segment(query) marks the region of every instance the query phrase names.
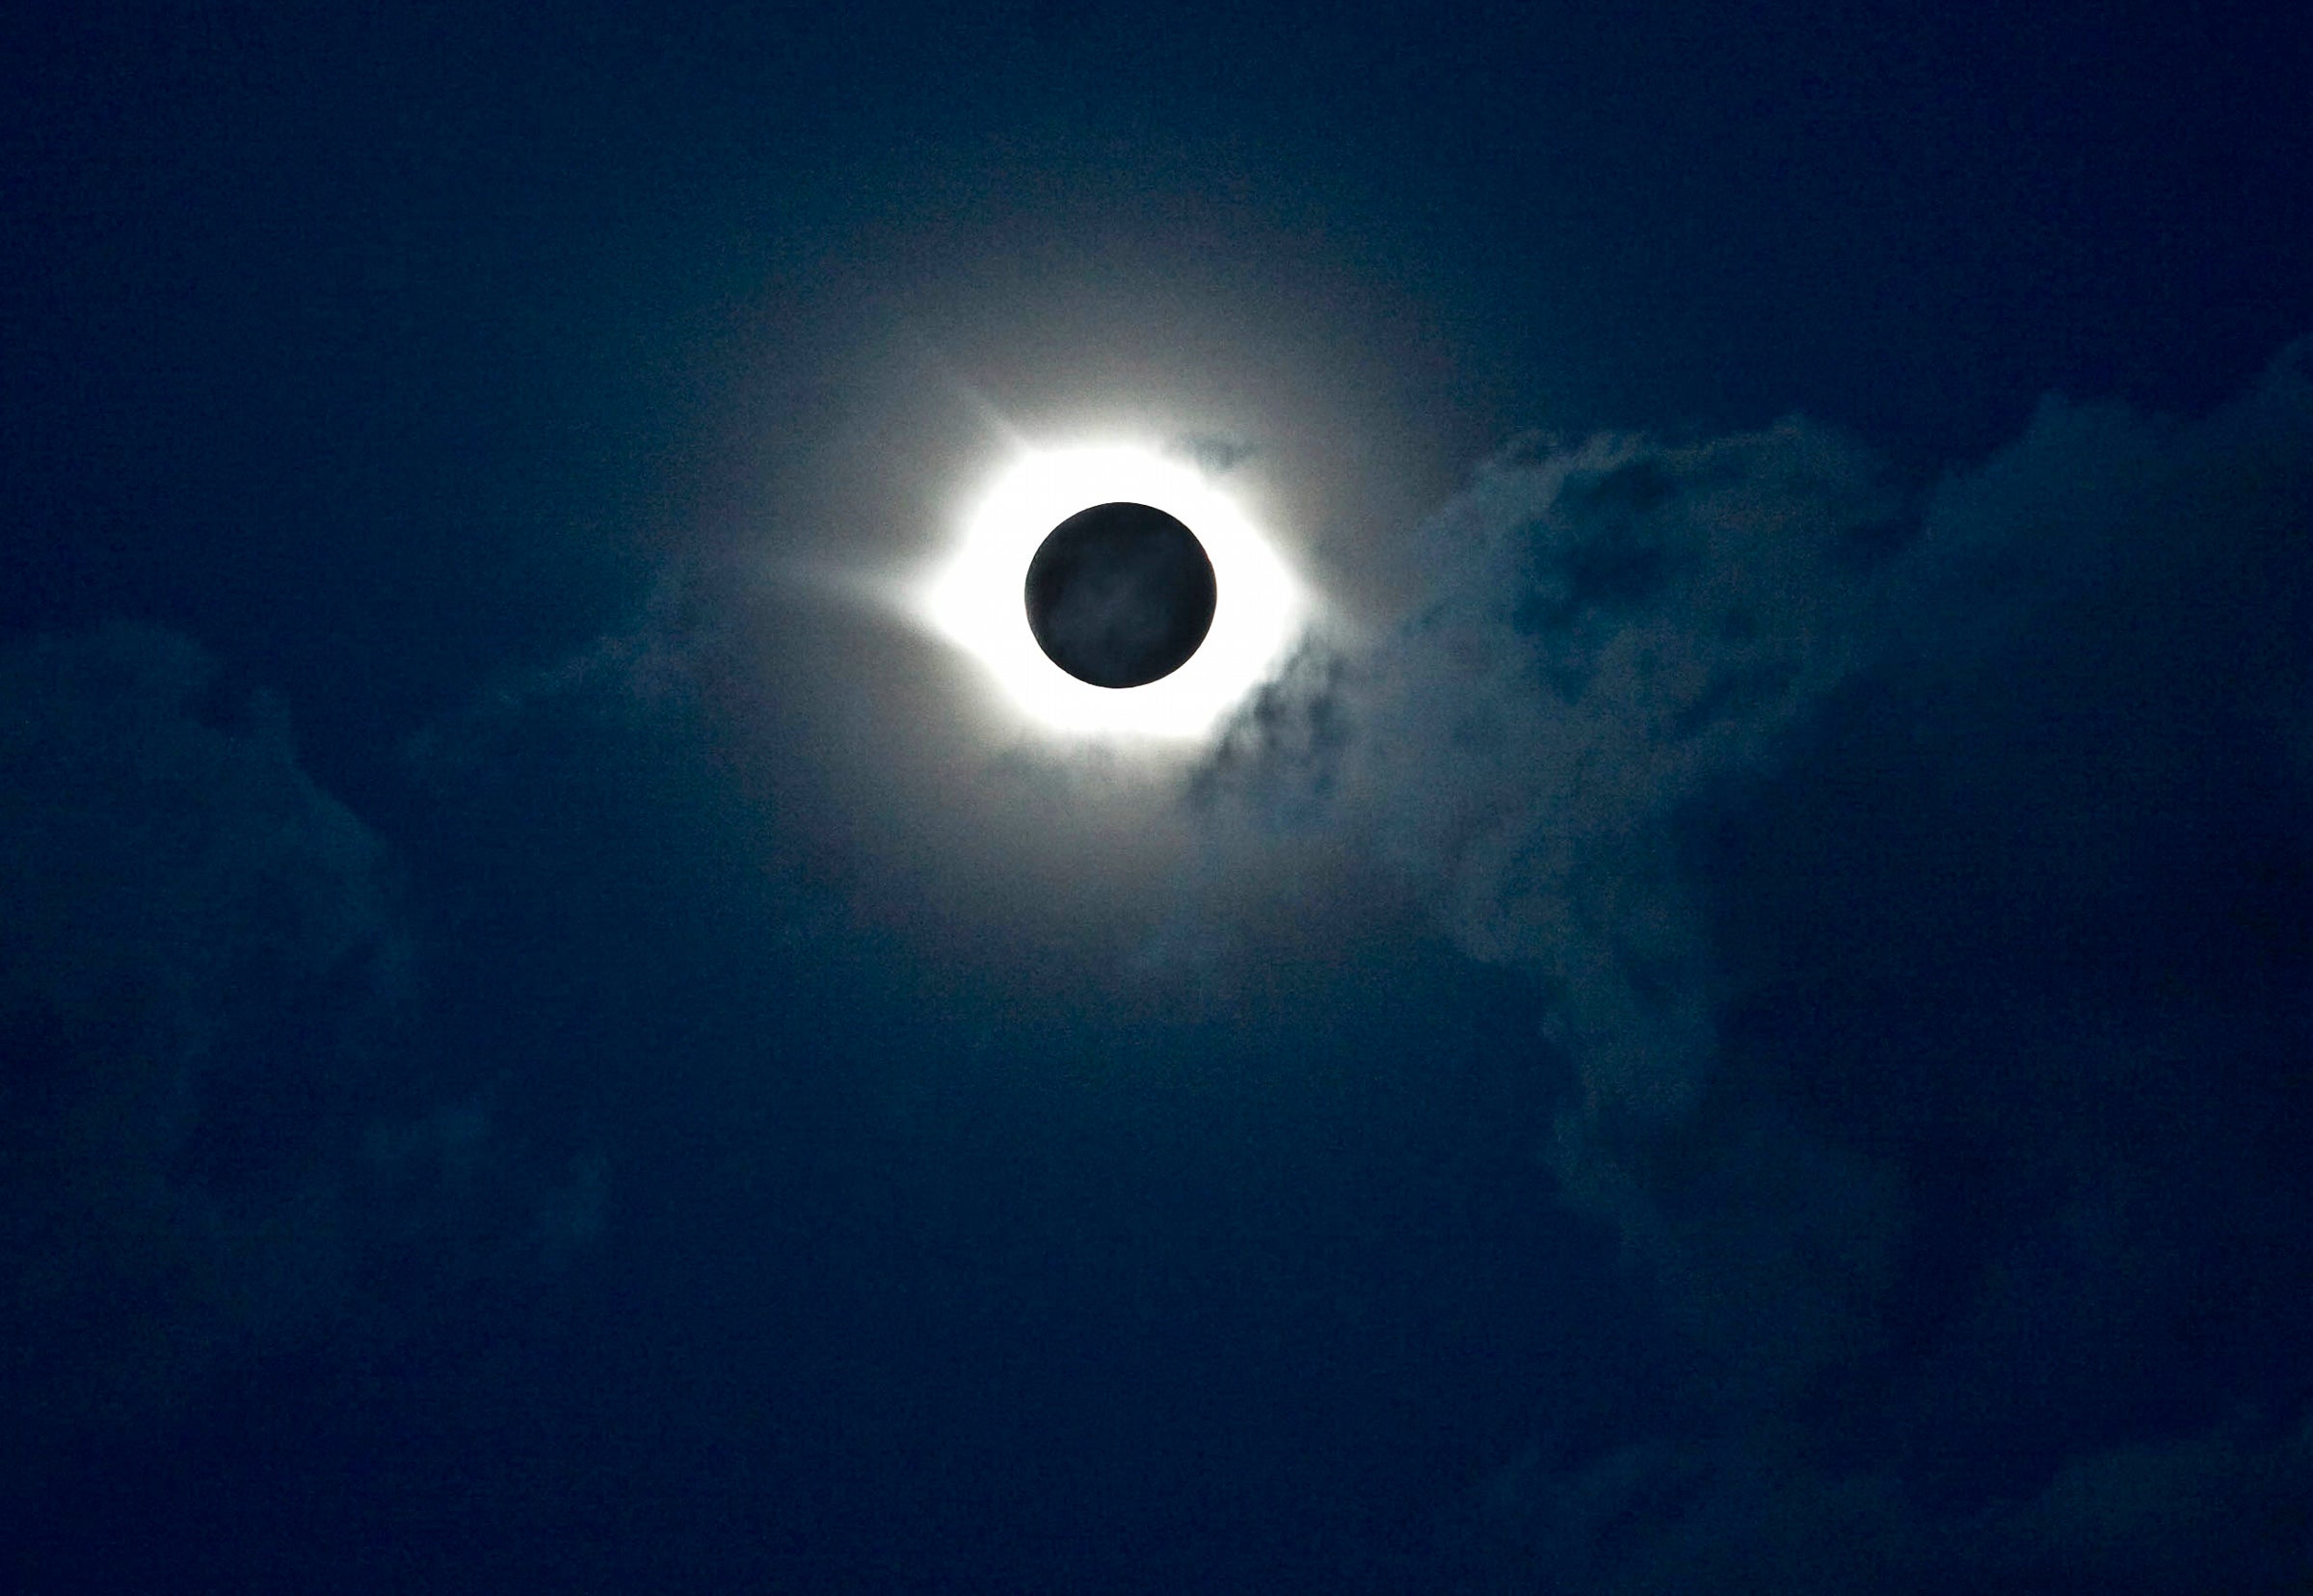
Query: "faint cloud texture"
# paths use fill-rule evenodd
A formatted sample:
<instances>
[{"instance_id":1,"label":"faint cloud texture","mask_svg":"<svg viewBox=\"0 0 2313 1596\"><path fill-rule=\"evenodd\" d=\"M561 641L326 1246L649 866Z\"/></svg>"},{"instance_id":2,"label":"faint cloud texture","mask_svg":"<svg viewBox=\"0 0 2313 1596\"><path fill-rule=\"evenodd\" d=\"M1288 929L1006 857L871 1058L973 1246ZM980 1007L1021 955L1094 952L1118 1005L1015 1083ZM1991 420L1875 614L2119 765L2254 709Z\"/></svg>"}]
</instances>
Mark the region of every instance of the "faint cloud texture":
<instances>
[{"instance_id":1,"label":"faint cloud texture","mask_svg":"<svg viewBox=\"0 0 2313 1596\"><path fill-rule=\"evenodd\" d=\"M12 1144L0 1191L11 1235L4 1303L10 1401L67 1418L168 1396L234 1343L324 1310L344 1289L346 1201L337 1161L352 1104L325 1084L378 1039L396 1000L402 952L386 915L377 838L300 771L279 708L262 700L237 724L203 716L215 668L194 645L167 634L117 626L91 637L34 641L0 651L0 1011L9 1038L7 1133Z\"/></svg>"},{"instance_id":2,"label":"faint cloud texture","mask_svg":"<svg viewBox=\"0 0 2313 1596\"><path fill-rule=\"evenodd\" d=\"M415 994L384 844L301 769L279 703L220 694L216 665L195 644L168 632L118 625L91 634L0 645L0 1408L13 1424L76 1426L177 1402L219 1362L363 1308L377 1309L396 1252L471 1237L470 1187L524 1183L490 1156L484 1123L412 1102ZM588 1220L580 1208L556 1217L554 1246Z\"/></svg>"}]
</instances>

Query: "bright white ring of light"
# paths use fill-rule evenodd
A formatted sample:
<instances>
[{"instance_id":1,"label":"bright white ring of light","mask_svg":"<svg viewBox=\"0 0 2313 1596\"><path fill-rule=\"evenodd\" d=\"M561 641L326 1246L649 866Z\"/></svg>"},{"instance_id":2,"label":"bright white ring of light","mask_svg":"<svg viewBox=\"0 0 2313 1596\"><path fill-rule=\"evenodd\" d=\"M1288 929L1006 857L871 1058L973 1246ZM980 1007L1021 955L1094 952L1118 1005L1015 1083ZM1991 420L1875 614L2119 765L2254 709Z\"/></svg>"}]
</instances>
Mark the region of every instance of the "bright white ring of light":
<instances>
[{"instance_id":1,"label":"bright white ring of light","mask_svg":"<svg viewBox=\"0 0 2313 1596\"><path fill-rule=\"evenodd\" d=\"M919 598L924 616L938 631L980 660L1030 719L1053 732L1182 738L1204 735L1276 667L1301 622L1304 604L1300 586L1265 538L1237 506L1196 469L1144 448L1114 445L1030 452L1012 463L967 519L959 550L926 584ZM1141 687L1111 690L1081 681L1054 665L1034 639L1024 609L1024 573L1043 540L1067 517L1091 506L1121 500L1149 504L1184 522L1202 543L1214 568L1218 598L1211 628L1198 652L1173 674Z\"/></svg>"}]
</instances>

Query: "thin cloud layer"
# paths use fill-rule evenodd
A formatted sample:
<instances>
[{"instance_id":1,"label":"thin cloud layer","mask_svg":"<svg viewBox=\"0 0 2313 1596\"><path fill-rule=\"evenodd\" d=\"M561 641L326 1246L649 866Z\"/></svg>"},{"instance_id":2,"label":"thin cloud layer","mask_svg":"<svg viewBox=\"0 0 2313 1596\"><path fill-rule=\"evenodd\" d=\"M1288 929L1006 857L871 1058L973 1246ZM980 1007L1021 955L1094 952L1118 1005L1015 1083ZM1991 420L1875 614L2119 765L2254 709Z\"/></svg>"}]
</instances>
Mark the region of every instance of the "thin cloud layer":
<instances>
[{"instance_id":1,"label":"thin cloud layer","mask_svg":"<svg viewBox=\"0 0 2313 1596\"><path fill-rule=\"evenodd\" d=\"M2313 1557L2313 1537L2301 1505L2313 1491L2313 1425L2229 1421L2177 1438L2087 1451L2064 1462L2038 1491L1978 1511L1940 1511L1893 1472L1811 1458L1789 1435L1641 1442L1571 1462L1531 1450L1492 1476L1478 1493L1468 1530L1470 1584L1487 1590L1542 1590L1639 1595L1697 1590L1760 1589L1810 1593L1965 1589L1999 1592L2081 1588L2138 1591L2288 1591Z\"/></svg>"}]
</instances>

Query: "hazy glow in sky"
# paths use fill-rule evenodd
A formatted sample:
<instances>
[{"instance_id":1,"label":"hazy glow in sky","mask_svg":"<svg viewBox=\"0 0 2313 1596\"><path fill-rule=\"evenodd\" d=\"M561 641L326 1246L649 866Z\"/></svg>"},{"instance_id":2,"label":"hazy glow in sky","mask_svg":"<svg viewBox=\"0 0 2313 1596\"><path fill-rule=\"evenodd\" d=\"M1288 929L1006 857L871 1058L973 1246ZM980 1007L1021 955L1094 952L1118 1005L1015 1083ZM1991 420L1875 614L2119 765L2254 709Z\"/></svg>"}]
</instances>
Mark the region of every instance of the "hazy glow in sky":
<instances>
[{"instance_id":1,"label":"hazy glow in sky","mask_svg":"<svg viewBox=\"0 0 2313 1596\"><path fill-rule=\"evenodd\" d=\"M919 591L920 611L934 628L978 660L1029 720L1055 732L1184 738L1205 734L1273 670L1299 629L1307 605L1301 587L1263 533L1229 496L1195 468L1149 449L1125 444L1024 452L1011 464L964 520L959 546ZM1166 511L1188 526L1204 544L1214 569L1219 598L1212 626L1201 650L1173 674L1144 687L1118 690L1093 686L1063 672L1043 653L1028 625L1023 594L1026 570L1041 542L1063 519L1090 505L1133 500Z\"/></svg>"}]
</instances>

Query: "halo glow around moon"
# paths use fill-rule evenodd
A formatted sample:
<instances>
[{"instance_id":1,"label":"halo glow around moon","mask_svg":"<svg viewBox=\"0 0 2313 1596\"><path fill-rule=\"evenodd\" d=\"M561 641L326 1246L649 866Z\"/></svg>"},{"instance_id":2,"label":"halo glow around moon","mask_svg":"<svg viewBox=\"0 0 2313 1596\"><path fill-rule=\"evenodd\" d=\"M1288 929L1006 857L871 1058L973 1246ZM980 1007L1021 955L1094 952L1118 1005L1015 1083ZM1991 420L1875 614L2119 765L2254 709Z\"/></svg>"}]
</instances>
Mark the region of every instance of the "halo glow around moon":
<instances>
[{"instance_id":1,"label":"halo glow around moon","mask_svg":"<svg viewBox=\"0 0 2313 1596\"><path fill-rule=\"evenodd\" d=\"M1024 716L1052 732L1183 739L1205 735L1274 670L1294 639L1308 607L1300 585L1259 528L1230 498L1195 468L1147 449L1120 444L1025 452L1004 470L966 519L959 547L918 592L919 611L937 631L979 660ZM1218 592L1213 623L1202 646L1179 670L1144 686L1113 690L1079 680L1051 662L1034 638L1023 600L1025 572L1042 542L1063 519L1090 506L1121 499L1147 504L1177 518L1193 531L1211 561Z\"/></svg>"}]
</instances>

